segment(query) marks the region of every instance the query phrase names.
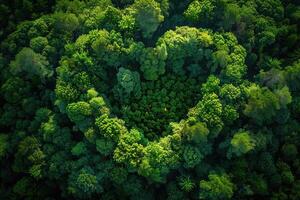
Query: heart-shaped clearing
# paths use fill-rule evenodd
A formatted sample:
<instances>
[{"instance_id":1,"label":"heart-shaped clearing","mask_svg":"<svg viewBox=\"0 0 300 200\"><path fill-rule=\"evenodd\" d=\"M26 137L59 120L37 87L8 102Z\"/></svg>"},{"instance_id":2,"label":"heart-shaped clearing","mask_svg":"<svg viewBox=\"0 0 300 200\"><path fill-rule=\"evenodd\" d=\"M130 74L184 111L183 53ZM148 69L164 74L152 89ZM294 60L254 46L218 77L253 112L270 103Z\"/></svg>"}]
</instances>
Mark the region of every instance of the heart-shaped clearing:
<instances>
[{"instance_id":1,"label":"heart-shaped clearing","mask_svg":"<svg viewBox=\"0 0 300 200\"><path fill-rule=\"evenodd\" d=\"M213 33L208 30L185 27L180 27L175 30L166 32L157 42L156 47L146 48L142 43L129 40L124 40L120 34L113 31L99 30L92 31L88 34L80 36L75 43L66 46L66 55L61 62L61 66L57 69L58 75L56 90L57 104L62 112L67 113L70 119L85 135L91 141L95 140L95 132L100 134L104 139L106 144L113 142L118 146L114 151L114 159L138 170L140 174L147 176L159 181L162 174L166 174L170 165L174 165L174 162L160 160L159 165L164 167L149 174L140 169L146 164L155 168L158 161L154 160L143 164L143 157L151 156L153 152L153 145L148 147L148 140L155 140L159 146L160 141L165 143L160 151L171 151L166 143L168 136L175 134L169 124L186 118L189 110L189 117L194 118L206 123L212 134L217 135L222 127L213 123L223 124L215 114L209 115L213 108L207 108L206 104L217 103L215 107L221 116L222 105L215 94L209 97L204 95L214 91L214 87L219 85L220 81L216 76L220 78L223 83L232 83L237 84L247 70L244 64L246 54L244 49L238 44L236 39L231 33ZM137 157L125 159L126 149L121 150L123 146L122 140L129 135L135 135L131 142L136 144L134 150ZM198 110L203 110L202 116L196 117ZM142 145L138 148L145 148L145 152L138 150L136 145ZM197 102L203 95L206 102ZM109 155L115 147L111 144L111 150L104 155ZM213 74L205 84L201 86L206 80L209 74ZM134 132L128 133L130 129ZM135 132L136 128L140 133ZM146 135L146 140L142 139Z\"/></svg>"}]
</instances>

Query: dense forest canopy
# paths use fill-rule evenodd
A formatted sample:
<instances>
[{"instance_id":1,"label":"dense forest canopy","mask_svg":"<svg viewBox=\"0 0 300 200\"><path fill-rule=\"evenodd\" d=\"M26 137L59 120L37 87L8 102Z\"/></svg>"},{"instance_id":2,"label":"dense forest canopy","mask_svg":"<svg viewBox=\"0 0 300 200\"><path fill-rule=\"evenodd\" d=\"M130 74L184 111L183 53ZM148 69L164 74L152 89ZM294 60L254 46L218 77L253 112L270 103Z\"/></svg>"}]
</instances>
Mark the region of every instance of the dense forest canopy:
<instances>
[{"instance_id":1,"label":"dense forest canopy","mask_svg":"<svg viewBox=\"0 0 300 200\"><path fill-rule=\"evenodd\" d=\"M0 3L0 165L0 199L103 199L108 200L119 199L148 200L161 199L174 200L197 199L212 200L243 199L300 200L300 78L300 3L296 0L84 0L13 0Z\"/></svg>"}]
</instances>

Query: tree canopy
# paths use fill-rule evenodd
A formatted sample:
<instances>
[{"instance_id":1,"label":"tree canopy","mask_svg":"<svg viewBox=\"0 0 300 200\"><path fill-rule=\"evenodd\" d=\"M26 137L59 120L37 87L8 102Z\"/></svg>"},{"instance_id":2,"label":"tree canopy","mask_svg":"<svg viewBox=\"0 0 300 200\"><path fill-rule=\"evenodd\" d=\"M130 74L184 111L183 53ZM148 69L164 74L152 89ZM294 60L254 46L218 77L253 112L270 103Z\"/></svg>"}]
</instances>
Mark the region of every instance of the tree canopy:
<instances>
[{"instance_id":1,"label":"tree canopy","mask_svg":"<svg viewBox=\"0 0 300 200\"><path fill-rule=\"evenodd\" d=\"M300 200L300 46L300 3L294 0L128 0L12 0L0 3L0 193L0 199L119 199L148 200L161 199L174 200L197 199L211 200L242 199Z\"/></svg>"}]
</instances>

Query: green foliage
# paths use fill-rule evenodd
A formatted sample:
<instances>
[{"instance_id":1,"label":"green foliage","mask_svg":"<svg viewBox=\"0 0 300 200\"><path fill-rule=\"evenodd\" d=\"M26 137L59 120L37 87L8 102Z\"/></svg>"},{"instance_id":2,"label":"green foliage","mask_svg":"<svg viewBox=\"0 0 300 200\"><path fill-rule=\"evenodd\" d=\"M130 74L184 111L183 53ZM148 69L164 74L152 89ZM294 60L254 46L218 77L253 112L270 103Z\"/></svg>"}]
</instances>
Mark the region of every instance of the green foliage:
<instances>
[{"instance_id":1,"label":"green foliage","mask_svg":"<svg viewBox=\"0 0 300 200\"><path fill-rule=\"evenodd\" d=\"M89 103L93 110L96 114L109 114L109 109L108 109L104 99L102 98L104 97L93 97L89 102Z\"/></svg>"},{"instance_id":2,"label":"green foliage","mask_svg":"<svg viewBox=\"0 0 300 200\"><path fill-rule=\"evenodd\" d=\"M66 109L67 114L71 121L72 121L77 125L78 125L81 130L84 130L89 125L90 121L88 117L91 115L92 115L92 110L91 105L83 101L80 101L80 102L68 104L67 108Z\"/></svg>"},{"instance_id":3,"label":"green foliage","mask_svg":"<svg viewBox=\"0 0 300 200\"><path fill-rule=\"evenodd\" d=\"M8 140L8 136L4 134L0 134L0 158L2 158L7 154L6 150L7 151L9 146L8 146L9 144L7 140Z\"/></svg>"},{"instance_id":4,"label":"green foliage","mask_svg":"<svg viewBox=\"0 0 300 200\"><path fill-rule=\"evenodd\" d=\"M54 30L58 32L61 32L65 34L71 33L77 29L79 25L79 23L78 19L75 14L71 13L56 13L54 16L55 21L54 26Z\"/></svg>"},{"instance_id":5,"label":"green foliage","mask_svg":"<svg viewBox=\"0 0 300 200\"><path fill-rule=\"evenodd\" d=\"M112 181L118 184L121 184L125 182L127 178L128 173L126 169L120 167L118 168L113 168L111 173L111 177Z\"/></svg>"},{"instance_id":6,"label":"green foliage","mask_svg":"<svg viewBox=\"0 0 300 200\"><path fill-rule=\"evenodd\" d=\"M140 58L141 68L142 73L143 71L143 75L146 80L157 80L159 76L165 73L165 61L167 57L167 52L166 47L165 45L161 45L154 49L145 49L142 54Z\"/></svg>"},{"instance_id":7,"label":"green foliage","mask_svg":"<svg viewBox=\"0 0 300 200\"><path fill-rule=\"evenodd\" d=\"M163 182L165 181L165 177L172 168L176 168L178 164L179 157L171 148L171 143L170 138L164 138L163 140L158 143L156 142L150 143L145 147L144 152L144 156L141 161L141 163L137 172L143 176L148 177L152 180L158 182Z\"/></svg>"},{"instance_id":8,"label":"green foliage","mask_svg":"<svg viewBox=\"0 0 300 200\"><path fill-rule=\"evenodd\" d=\"M135 18L142 32L143 36L143 37L147 38L151 37L158 27L160 23L164 20L164 16L163 16L161 11L160 6L156 1L152 0L136 0L133 5L134 12Z\"/></svg>"},{"instance_id":9,"label":"green foliage","mask_svg":"<svg viewBox=\"0 0 300 200\"><path fill-rule=\"evenodd\" d=\"M256 85L251 85L247 90L247 94L249 95L249 99L248 102L245 107L244 112L245 115L254 119L254 121L260 124L264 123L264 122L268 123L278 114L279 114L278 110L286 108L287 104L291 103L292 98L290 94L289 89L285 87L278 89L273 92L271 91L267 88L260 88L260 87Z\"/></svg>"},{"instance_id":10,"label":"green foliage","mask_svg":"<svg viewBox=\"0 0 300 200\"><path fill-rule=\"evenodd\" d=\"M43 176L42 172L42 168L45 163L44 164L45 155L41 149L40 150L40 145L38 140L35 137L29 136L23 140L19 143L15 161L13 168L14 168L14 171L19 172L25 170L33 177L37 179L41 178Z\"/></svg>"},{"instance_id":11,"label":"green foliage","mask_svg":"<svg viewBox=\"0 0 300 200\"><path fill-rule=\"evenodd\" d=\"M79 93L76 89L75 87L68 83L63 82L65 81L60 81L58 80L55 91L57 98L67 102L72 102L76 100L79 95ZM57 100L57 103L59 103L59 100Z\"/></svg>"},{"instance_id":12,"label":"green foliage","mask_svg":"<svg viewBox=\"0 0 300 200\"><path fill-rule=\"evenodd\" d=\"M263 2L261 1L256 1L257 5L258 11L265 14L267 16L274 18L275 20L279 20L283 18L284 10L283 6L282 5L281 1L277 0L267 0Z\"/></svg>"},{"instance_id":13,"label":"green foliage","mask_svg":"<svg viewBox=\"0 0 300 200\"><path fill-rule=\"evenodd\" d=\"M96 147L97 151L98 151L105 156L110 155L112 152L114 148L114 144L111 140L105 139L100 139L96 140Z\"/></svg>"},{"instance_id":14,"label":"green foliage","mask_svg":"<svg viewBox=\"0 0 300 200\"><path fill-rule=\"evenodd\" d=\"M224 84L220 91L220 95L226 102L231 103L235 103L241 95L241 92L239 88L234 86L235 85L229 84Z\"/></svg>"},{"instance_id":15,"label":"green foliage","mask_svg":"<svg viewBox=\"0 0 300 200\"><path fill-rule=\"evenodd\" d=\"M87 153L87 150L85 144L82 142L77 143L74 147L73 147L71 151L72 155L79 156L81 156Z\"/></svg>"},{"instance_id":16,"label":"green foliage","mask_svg":"<svg viewBox=\"0 0 300 200\"><path fill-rule=\"evenodd\" d=\"M203 156L197 148L192 146L186 146L184 149L183 153L184 165L187 168L193 168L200 163L203 158Z\"/></svg>"},{"instance_id":17,"label":"green foliage","mask_svg":"<svg viewBox=\"0 0 300 200\"><path fill-rule=\"evenodd\" d=\"M232 154L236 156L240 156L247 153L255 148L255 141L252 137L250 133L246 131L240 131L242 132L235 133L233 137L230 142L230 146L228 151L227 153L227 157L230 158L231 158Z\"/></svg>"},{"instance_id":18,"label":"green foliage","mask_svg":"<svg viewBox=\"0 0 300 200\"><path fill-rule=\"evenodd\" d=\"M199 93L197 86L194 79L186 78L187 77L178 78L174 76L162 76L156 83L148 82L141 84L141 98L134 98L131 100L132 104L127 105L125 104L122 108L123 117L125 121L127 126L139 128L143 130L145 135L150 139L155 139L169 130L169 123L173 121L178 121L186 114L188 107L194 104L196 100L196 96L192 95ZM184 88L190 88L190 90L184 90ZM159 115L160 119L156 119ZM180 103L185 101L185 104ZM162 86L165 89L161 89Z\"/></svg>"},{"instance_id":19,"label":"green foliage","mask_svg":"<svg viewBox=\"0 0 300 200\"><path fill-rule=\"evenodd\" d=\"M224 29L229 29L236 23L240 22L241 18L243 13L239 13L241 12L241 8L235 3L229 3L225 5L225 9L226 11L224 17Z\"/></svg>"},{"instance_id":20,"label":"green foliage","mask_svg":"<svg viewBox=\"0 0 300 200\"><path fill-rule=\"evenodd\" d=\"M194 117L200 121L202 121L206 123L211 131L211 132L215 137L221 131L223 127L223 123L221 117L220 117L222 113L222 105L218 97L215 93L210 93L212 94L208 94L204 95L203 99L197 103L197 105L189 111L188 116L191 117L189 118Z\"/></svg>"},{"instance_id":21,"label":"green foliage","mask_svg":"<svg viewBox=\"0 0 300 200\"><path fill-rule=\"evenodd\" d=\"M127 69L121 67L118 72L117 75L118 85L116 85L117 97L118 97L125 100L129 98L131 95L132 94L134 96L139 97L141 92L140 79L139 73L137 72L133 72Z\"/></svg>"},{"instance_id":22,"label":"green foliage","mask_svg":"<svg viewBox=\"0 0 300 200\"><path fill-rule=\"evenodd\" d=\"M31 39L30 43L30 47L36 52L42 52L44 48L48 45L48 41L46 37L42 37L41 36Z\"/></svg>"},{"instance_id":23,"label":"green foliage","mask_svg":"<svg viewBox=\"0 0 300 200\"><path fill-rule=\"evenodd\" d=\"M11 62L10 66L11 70L11 73L15 75L23 74L29 79L33 79L36 75L41 80L43 81L51 76L52 76L53 72L49 67L49 63L45 57L39 54L35 53L32 49L28 48L23 48L16 56L15 60Z\"/></svg>"},{"instance_id":24,"label":"green foliage","mask_svg":"<svg viewBox=\"0 0 300 200\"><path fill-rule=\"evenodd\" d=\"M179 178L179 183L178 183L181 189L186 192L190 192L194 189L195 185L195 183L190 179L191 178L187 176L183 176Z\"/></svg>"},{"instance_id":25,"label":"green foliage","mask_svg":"<svg viewBox=\"0 0 300 200\"><path fill-rule=\"evenodd\" d=\"M289 87L292 91L298 91L299 89L300 70L300 62L298 59L298 61L293 64L295 65L289 66L287 67L285 72L285 76Z\"/></svg>"},{"instance_id":26,"label":"green foliage","mask_svg":"<svg viewBox=\"0 0 300 200\"><path fill-rule=\"evenodd\" d=\"M191 27L183 26L184 27L179 27L174 31L168 31L158 40L157 44L166 46L167 55L167 59L166 61L168 66L171 70L177 74L181 75L185 73L183 67L187 58L189 58L193 61L197 63L205 56L210 57L210 49L203 49L212 45L213 41L212 35L209 31L205 30L199 30L195 28ZM199 69L196 71L204 71ZM190 70L193 72L194 70Z\"/></svg>"},{"instance_id":27,"label":"green foliage","mask_svg":"<svg viewBox=\"0 0 300 200\"><path fill-rule=\"evenodd\" d=\"M87 198L91 197L93 193L98 193L102 191L102 188L98 181L96 176L94 174L92 169L90 168L82 168L78 173L74 173L73 176L70 177L69 183L68 192L72 194L76 194L76 196L83 198Z\"/></svg>"},{"instance_id":28,"label":"green foliage","mask_svg":"<svg viewBox=\"0 0 300 200\"><path fill-rule=\"evenodd\" d=\"M233 194L234 188L234 186L227 174L223 174L219 175L217 174L212 173L208 175L208 180L201 180L200 183L200 199L210 199L214 200L223 199L231 199Z\"/></svg>"},{"instance_id":29,"label":"green foliage","mask_svg":"<svg viewBox=\"0 0 300 200\"><path fill-rule=\"evenodd\" d=\"M218 93L220 89L220 79L213 75L210 75L207 79L207 81L206 82L202 84L201 89L204 94L214 93Z\"/></svg>"},{"instance_id":30,"label":"green foliage","mask_svg":"<svg viewBox=\"0 0 300 200\"><path fill-rule=\"evenodd\" d=\"M0 161L0 199L166 199L170 200L199 199L249 199L300 200L300 161L299 157L300 135L300 67L299 6L297 1L263 0L191 0L187 1L165 0L32 0L13 0L0 3Z\"/></svg>"},{"instance_id":31,"label":"green foliage","mask_svg":"<svg viewBox=\"0 0 300 200\"><path fill-rule=\"evenodd\" d=\"M96 118L95 123L99 130L101 135L102 135L106 138L117 140L119 136L120 135L125 134L127 131L126 127L124 127L124 123L122 120L115 118L111 118L107 115L105 114L100 117Z\"/></svg>"},{"instance_id":32,"label":"green foliage","mask_svg":"<svg viewBox=\"0 0 300 200\"><path fill-rule=\"evenodd\" d=\"M7 102L13 103L17 103L21 101L20 100L26 96L26 95L30 90L31 89L29 85L25 87L23 85L27 83L25 81L18 77L13 77L6 80L1 87L1 91L3 94L3 96Z\"/></svg>"},{"instance_id":33,"label":"green foliage","mask_svg":"<svg viewBox=\"0 0 300 200\"><path fill-rule=\"evenodd\" d=\"M205 123L199 122L197 122L197 123L191 126L188 126L183 129L183 134L186 135L188 141L195 142L196 144L200 144L204 142L207 142L207 137L209 133L209 131Z\"/></svg>"},{"instance_id":34,"label":"green foliage","mask_svg":"<svg viewBox=\"0 0 300 200\"><path fill-rule=\"evenodd\" d=\"M120 142L119 140L118 145L114 152L114 159L116 162L123 163L128 166L129 169L133 169L137 167L140 163L143 155L144 155L144 149L143 145L146 142L144 136L139 131L135 129L131 129L129 133L125 134L120 137Z\"/></svg>"},{"instance_id":35,"label":"green foliage","mask_svg":"<svg viewBox=\"0 0 300 200\"><path fill-rule=\"evenodd\" d=\"M213 11L215 7L212 1L206 0L194 0L188 7L186 11L184 12L184 16L189 20L195 22L200 22L204 20L204 19L211 18Z\"/></svg>"}]
</instances>

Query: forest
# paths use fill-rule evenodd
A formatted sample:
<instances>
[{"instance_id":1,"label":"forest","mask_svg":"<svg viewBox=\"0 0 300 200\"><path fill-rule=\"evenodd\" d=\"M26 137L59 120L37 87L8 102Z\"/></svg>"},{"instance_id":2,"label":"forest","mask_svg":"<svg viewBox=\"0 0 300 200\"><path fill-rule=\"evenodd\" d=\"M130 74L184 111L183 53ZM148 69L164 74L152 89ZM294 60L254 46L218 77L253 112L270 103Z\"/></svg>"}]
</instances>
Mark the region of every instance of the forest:
<instances>
[{"instance_id":1,"label":"forest","mask_svg":"<svg viewBox=\"0 0 300 200\"><path fill-rule=\"evenodd\" d=\"M5 0L0 2L0 200L46 200L69 199L142 200L300 200L300 2L296 0Z\"/></svg>"}]
</instances>

